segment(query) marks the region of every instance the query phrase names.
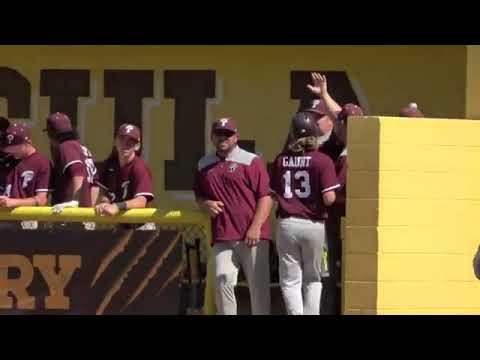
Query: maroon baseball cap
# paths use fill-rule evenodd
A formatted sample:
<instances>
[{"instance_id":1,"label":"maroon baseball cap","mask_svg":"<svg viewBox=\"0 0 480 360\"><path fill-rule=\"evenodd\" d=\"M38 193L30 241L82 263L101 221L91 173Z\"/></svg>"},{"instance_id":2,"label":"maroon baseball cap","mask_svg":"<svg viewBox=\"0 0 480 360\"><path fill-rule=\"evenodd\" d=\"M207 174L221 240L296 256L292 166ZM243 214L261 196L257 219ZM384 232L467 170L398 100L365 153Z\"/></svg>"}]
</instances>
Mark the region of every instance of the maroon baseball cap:
<instances>
[{"instance_id":1,"label":"maroon baseball cap","mask_svg":"<svg viewBox=\"0 0 480 360\"><path fill-rule=\"evenodd\" d=\"M57 112L52 114L47 118L47 125L45 129L43 129L43 131L47 131L51 130L56 133L64 133L73 131L73 128L71 122L69 118L66 114Z\"/></svg>"},{"instance_id":2,"label":"maroon baseball cap","mask_svg":"<svg viewBox=\"0 0 480 360\"><path fill-rule=\"evenodd\" d=\"M362 116L364 115L363 111L361 107L357 105L352 103L348 103L343 106L342 109L338 115L337 118L338 121L344 122L349 118L347 117L356 116Z\"/></svg>"},{"instance_id":3,"label":"maroon baseball cap","mask_svg":"<svg viewBox=\"0 0 480 360\"><path fill-rule=\"evenodd\" d=\"M327 107L326 104L323 99L314 99L308 107L299 110L302 112L307 112L314 113L321 116L328 115Z\"/></svg>"},{"instance_id":4,"label":"maroon baseball cap","mask_svg":"<svg viewBox=\"0 0 480 360\"><path fill-rule=\"evenodd\" d=\"M142 141L141 140L141 133L140 129L136 126L131 124L125 123L120 126L118 130L117 134L121 136L126 136L138 142Z\"/></svg>"},{"instance_id":5,"label":"maroon baseball cap","mask_svg":"<svg viewBox=\"0 0 480 360\"><path fill-rule=\"evenodd\" d=\"M23 144L28 142L31 140L29 128L25 124L19 123L14 123L8 127L4 134L2 144L4 150L6 150L8 147Z\"/></svg>"},{"instance_id":6,"label":"maroon baseball cap","mask_svg":"<svg viewBox=\"0 0 480 360\"><path fill-rule=\"evenodd\" d=\"M401 109L399 115L401 117L424 118L424 114L418 109L418 105L415 103L410 103L409 105Z\"/></svg>"},{"instance_id":7,"label":"maroon baseball cap","mask_svg":"<svg viewBox=\"0 0 480 360\"><path fill-rule=\"evenodd\" d=\"M234 119L230 118L221 118L213 123L211 129L211 133L213 133L217 131L222 131L226 130L231 132L233 133L237 133L238 131L236 123Z\"/></svg>"}]
</instances>

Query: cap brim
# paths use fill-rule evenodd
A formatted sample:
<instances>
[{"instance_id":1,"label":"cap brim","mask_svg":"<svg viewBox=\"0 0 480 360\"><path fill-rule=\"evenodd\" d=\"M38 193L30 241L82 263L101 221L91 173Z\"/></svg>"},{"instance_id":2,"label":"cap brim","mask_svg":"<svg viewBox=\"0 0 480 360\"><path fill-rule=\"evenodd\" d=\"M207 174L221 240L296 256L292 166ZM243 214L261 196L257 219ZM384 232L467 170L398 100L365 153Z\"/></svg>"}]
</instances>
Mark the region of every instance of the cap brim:
<instances>
[{"instance_id":1,"label":"cap brim","mask_svg":"<svg viewBox=\"0 0 480 360\"><path fill-rule=\"evenodd\" d=\"M313 113L317 115L322 116L329 115L325 112L323 112L316 109L311 108L309 109L303 110L304 112L308 112Z\"/></svg>"},{"instance_id":2,"label":"cap brim","mask_svg":"<svg viewBox=\"0 0 480 360\"><path fill-rule=\"evenodd\" d=\"M137 142L141 142L141 139L139 139L130 134L119 134L119 136L122 136L127 137Z\"/></svg>"},{"instance_id":3,"label":"cap brim","mask_svg":"<svg viewBox=\"0 0 480 360\"><path fill-rule=\"evenodd\" d=\"M229 129L221 128L217 128L219 129L214 129L213 128L212 133L222 132L225 133L227 132L231 134L232 135L237 134L238 131Z\"/></svg>"}]
</instances>

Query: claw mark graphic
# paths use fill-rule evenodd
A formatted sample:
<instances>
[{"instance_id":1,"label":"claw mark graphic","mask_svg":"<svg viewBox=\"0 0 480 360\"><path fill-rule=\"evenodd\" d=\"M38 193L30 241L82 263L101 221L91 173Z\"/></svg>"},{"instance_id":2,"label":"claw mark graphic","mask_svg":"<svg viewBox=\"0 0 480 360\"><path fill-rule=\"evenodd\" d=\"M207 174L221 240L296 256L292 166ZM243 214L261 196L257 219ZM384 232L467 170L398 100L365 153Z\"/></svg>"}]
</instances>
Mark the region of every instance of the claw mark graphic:
<instances>
[{"instance_id":1,"label":"claw mark graphic","mask_svg":"<svg viewBox=\"0 0 480 360\"><path fill-rule=\"evenodd\" d=\"M180 231L176 236L172 242L162 255L161 254L148 273L144 279L134 292L129 298L126 303L122 308L121 312L126 308L138 297L148 284L151 278L153 278L161 267L165 260L170 254L174 248L177 243L179 242L182 237L182 233Z\"/></svg>"},{"instance_id":2,"label":"claw mark graphic","mask_svg":"<svg viewBox=\"0 0 480 360\"><path fill-rule=\"evenodd\" d=\"M138 263L140 259L144 257L147 252L148 247L158 239L159 239L160 229L149 235L149 239L145 242L133 258L129 262L125 268L115 280L105 296L96 312L96 315L101 315L110 302L113 297L120 289L132 268Z\"/></svg>"},{"instance_id":3,"label":"claw mark graphic","mask_svg":"<svg viewBox=\"0 0 480 360\"><path fill-rule=\"evenodd\" d=\"M91 284L91 287L93 287L98 279L104 272L110 264L117 256L123 252L131 239L133 235L134 231L133 229L129 229L120 237L118 243L111 249L109 253L107 253L103 259L99 267Z\"/></svg>"},{"instance_id":4,"label":"claw mark graphic","mask_svg":"<svg viewBox=\"0 0 480 360\"><path fill-rule=\"evenodd\" d=\"M179 264L177 268L175 269L171 275L165 282L160 289L154 296L156 297L160 295L165 288L175 279L179 276L181 275L183 268L183 264Z\"/></svg>"}]
</instances>

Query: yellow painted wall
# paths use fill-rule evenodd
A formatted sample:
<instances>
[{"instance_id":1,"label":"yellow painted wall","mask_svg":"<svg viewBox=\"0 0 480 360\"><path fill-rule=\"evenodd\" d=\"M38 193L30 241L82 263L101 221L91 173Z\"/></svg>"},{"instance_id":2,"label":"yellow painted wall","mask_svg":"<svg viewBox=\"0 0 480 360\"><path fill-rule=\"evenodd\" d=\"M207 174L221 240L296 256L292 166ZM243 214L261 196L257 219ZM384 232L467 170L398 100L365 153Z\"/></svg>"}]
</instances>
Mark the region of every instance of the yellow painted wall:
<instances>
[{"instance_id":1,"label":"yellow painted wall","mask_svg":"<svg viewBox=\"0 0 480 360\"><path fill-rule=\"evenodd\" d=\"M480 314L480 283L474 276L472 262L480 241L480 228L477 223L480 209L480 122L472 120L412 119L381 117L368 117L349 122L349 163L344 271L344 313L349 314Z\"/></svg>"},{"instance_id":2,"label":"yellow painted wall","mask_svg":"<svg viewBox=\"0 0 480 360\"><path fill-rule=\"evenodd\" d=\"M480 45L468 45L467 48L467 67L466 71L467 75L466 94L466 117L474 119L480 119Z\"/></svg>"},{"instance_id":3,"label":"yellow painted wall","mask_svg":"<svg viewBox=\"0 0 480 360\"><path fill-rule=\"evenodd\" d=\"M207 125L219 116L230 115L236 118L243 138L256 140L257 149L266 159L272 160L283 144L288 126L289 118L298 106L298 101L290 99L290 70L345 70L354 85L358 96L372 114L395 115L401 106L411 100L416 100L427 114L444 117L463 117L465 112L465 74L466 46L0 46L0 65L16 69L32 83L32 123L35 127L34 139L42 151L47 151L47 139L40 130L49 111L49 97L39 97L40 69L91 69L91 99L79 99L79 108L84 112L85 142L99 161L107 156L111 148L114 99L103 97L103 70L108 69L155 69L155 98L158 102L143 117L150 122L148 161L153 171L158 206L166 208L193 207L193 201L179 198L189 193L164 191L164 160L173 159L173 134L174 100L163 98L163 70L188 69L216 70L218 98L206 105ZM6 115L8 103L0 97L0 115ZM447 68L450 76L444 76Z\"/></svg>"}]
</instances>

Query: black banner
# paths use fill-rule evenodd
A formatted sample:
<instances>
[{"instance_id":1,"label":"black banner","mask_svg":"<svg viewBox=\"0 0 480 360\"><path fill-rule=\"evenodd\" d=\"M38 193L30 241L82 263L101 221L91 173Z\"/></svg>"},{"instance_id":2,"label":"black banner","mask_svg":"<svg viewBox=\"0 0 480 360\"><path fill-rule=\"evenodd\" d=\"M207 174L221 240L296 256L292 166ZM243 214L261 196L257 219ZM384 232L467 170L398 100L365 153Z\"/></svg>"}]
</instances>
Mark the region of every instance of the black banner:
<instances>
[{"instance_id":1,"label":"black banner","mask_svg":"<svg viewBox=\"0 0 480 360\"><path fill-rule=\"evenodd\" d=\"M15 225L5 227L3 223L0 235L0 314L178 314L181 310L181 284L184 267L182 259L182 239L180 233L173 231L141 231L120 227L115 230L105 230L85 231L82 224L64 226L56 225L50 229L36 230L21 230Z\"/></svg>"}]
</instances>

